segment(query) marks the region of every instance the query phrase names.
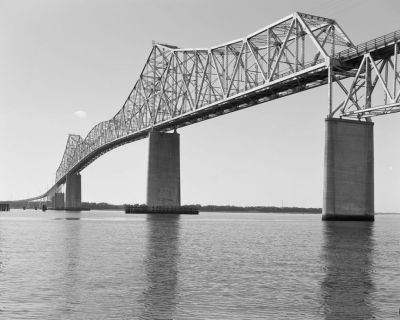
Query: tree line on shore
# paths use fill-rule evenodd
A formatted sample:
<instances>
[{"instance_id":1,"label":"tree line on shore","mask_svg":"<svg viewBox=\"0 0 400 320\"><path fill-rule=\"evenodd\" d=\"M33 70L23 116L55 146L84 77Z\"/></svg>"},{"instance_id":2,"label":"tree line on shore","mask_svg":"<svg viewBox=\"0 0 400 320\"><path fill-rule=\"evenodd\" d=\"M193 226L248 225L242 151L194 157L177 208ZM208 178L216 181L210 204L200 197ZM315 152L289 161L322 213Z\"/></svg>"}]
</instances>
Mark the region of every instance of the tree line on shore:
<instances>
[{"instance_id":1,"label":"tree line on shore","mask_svg":"<svg viewBox=\"0 0 400 320\"><path fill-rule=\"evenodd\" d=\"M288 207L262 206L244 206L222 205L207 205L196 204L192 205L182 205L182 207L195 208L200 211L207 212L253 212L276 213L321 213L323 209L319 208ZM92 209L108 209L123 210L126 205L112 205L105 203L88 203L88 206ZM146 204L134 204L133 207L146 207Z\"/></svg>"},{"instance_id":2,"label":"tree line on shore","mask_svg":"<svg viewBox=\"0 0 400 320\"><path fill-rule=\"evenodd\" d=\"M321 213L323 209L319 208L289 207L263 206L245 206L223 205L207 205L195 204L193 205L184 205L181 207L186 207L195 208L200 211L207 212L249 212L272 213ZM98 203L94 202L82 202L82 207L87 208L93 210L125 210L126 204L119 205L111 204L103 202ZM10 202L10 208L19 209L24 207L29 208L34 208L35 205L38 205L38 202L16 202ZM50 202L40 202L46 204L50 209L52 205ZM144 204L135 204L132 206L147 206Z\"/></svg>"}]
</instances>

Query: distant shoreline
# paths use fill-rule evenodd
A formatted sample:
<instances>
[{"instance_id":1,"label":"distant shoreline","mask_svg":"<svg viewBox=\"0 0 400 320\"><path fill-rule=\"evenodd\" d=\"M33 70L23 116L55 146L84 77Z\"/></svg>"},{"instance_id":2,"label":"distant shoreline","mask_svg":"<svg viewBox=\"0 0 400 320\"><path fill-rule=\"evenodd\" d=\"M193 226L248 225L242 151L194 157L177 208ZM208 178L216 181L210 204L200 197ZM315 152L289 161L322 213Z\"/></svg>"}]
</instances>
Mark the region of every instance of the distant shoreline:
<instances>
[{"instance_id":1,"label":"distant shoreline","mask_svg":"<svg viewBox=\"0 0 400 320\"><path fill-rule=\"evenodd\" d=\"M304 210L290 211L266 211L245 210L227 211L229 210L198 210L201 212L220 213L276 213L295 214L320 214L322 213L322 209L321 212L309 211Z\"/></svg>"},{"instance_id":2,"label":"distant shoreline","mask_svg":"<svg viewBox=\"0 0 400 320\"><path fill-rule=\"evenodd\" d=\"M322 213L322 208L315 208L293 207L285 207L263 206L244 206L246 207L238 206L230 206L204 205L206 206L200 205L193 206L197 208L201 212L235 212L258 213L313 213L317 214Z\"/></svg>"},{"instance_id":3,"label":"distant shoreline","mask_svg":"<svg viewBox=\"0 0 400 320\"><path fill-rule=\"evenodd\" d=\"M181 207L190 207L198 209L201 212L235 212L258 213L313 213L318 214L323 212L321 208L292 207L259 206L244 206L222 205L205 205L195 204L193 205L184 205ZM82 208L89 208L92 210L125 210L125 204L121 205L117 205L101 202L102 203L88 202L82 202ZM25 202L10 202L10 209L22 209L24 206L28 208L30 207L34 208L34 202L28 204ZM51 204L47 202L47 205L50 209ZM143 205L135 204L135 206L141 206Z\"/></svg>"},{"instance_id":4,"label":"distant shoreline","mask_svg":"<svg viewBox=\"0 0 400 320\"><path fill-rule=\"evenodd\" d=\"M181 207L190 207L198 209L201 212L235 212L258 213L313 213L318 214L322 213L322 209L320 208L287 207L261 206L242 206L220 205L202 205L197 204L193 205L184 205ZM124 210L125 205L113 205L105 203L83 203L84 206L92 209L93 210ZM134 206L142 206L138 204Z\"/></svg>"},{"instance_id":5,"label":"distant shoreline","mask_svg":"<svg viewBox=\"0 0 400 320\"><path fill-rule=\"evenodd\" d=\"M311 214L322 214L322 208L293 207L258 206L243 206L221 205L202 205L196 204L194 205L183 205L183 207L192 207L196 208L201 212L231 213L274 213L297 214L302 214L306 213ZM93 210L125 211L125 205L117 205L106 203L82 202L82 208L89 208ZM21 209L25 206L28 208L34 208L33 203L28 204L25 202L14 201L9 201L10 205L10 209ZM374 215L381 215L400 214L396 212L375 212ZM48 207L51 208L50 203L48 203ZM137 204L134 206L145 206Z\"/></svg>"},{"instance_id":6,"label":"distant shoreline","mask_svg":"<svg viewBox=\"0 0 400 320\"><path fill-rule=\"evenodd\" d=\"M198 209L201 212L235 212L258 213L316 213L314 214L322 213L322 209L320 208L287 207L261 206L242 206L220 205L202 205L197 204L193 205L182 205L182 207L189 207ZM93 210L124 210L125 205L113 205L105 203L83 203L84 206L89 208ZM134 206L143 206L138 204L137 204Z\"/></svg>"}]
</instances>

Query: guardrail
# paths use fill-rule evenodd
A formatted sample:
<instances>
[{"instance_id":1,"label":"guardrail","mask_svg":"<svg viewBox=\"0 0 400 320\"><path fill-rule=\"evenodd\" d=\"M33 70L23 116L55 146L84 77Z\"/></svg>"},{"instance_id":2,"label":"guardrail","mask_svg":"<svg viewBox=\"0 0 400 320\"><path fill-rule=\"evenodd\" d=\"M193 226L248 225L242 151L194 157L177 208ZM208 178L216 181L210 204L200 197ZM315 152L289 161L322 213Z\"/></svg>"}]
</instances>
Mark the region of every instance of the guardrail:
<instances>
[{"instance_id":1,"label":"guardrail","mask_svg":"<svg viewBox=\"0 0 400 320\"><path fill-rule=\"evenodd\" d=\"M397 42L400 42L400 30L398 30L379 37L358 45L352 48L346 49L336 54L334 58L341 59L346 59L355 57L378 49Z\"/></svg>"}]
</instances>

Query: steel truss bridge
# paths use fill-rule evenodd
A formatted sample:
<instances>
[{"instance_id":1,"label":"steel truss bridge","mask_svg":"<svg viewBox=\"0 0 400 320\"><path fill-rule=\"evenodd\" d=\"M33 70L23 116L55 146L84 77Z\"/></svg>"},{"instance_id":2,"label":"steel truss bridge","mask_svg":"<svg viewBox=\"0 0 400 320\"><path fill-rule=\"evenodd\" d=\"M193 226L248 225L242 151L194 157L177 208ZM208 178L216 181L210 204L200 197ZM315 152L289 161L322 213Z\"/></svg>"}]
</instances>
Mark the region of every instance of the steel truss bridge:
<instances>
[{"instance_id":1,"label":"steel truss bridge","mask_svg":"<svg viewBox=\"0 0 400 320\"><path fill-rule=\"evenodd\" d=\"M342 117L370 121L371 117L400 112L400 83L398 61L400 30L358 45L354 44L335 20L308 14L296 12L262 29L243 38L210 48L182 49L165 43L154 43L142 71L122 107L112 119L100 123L93 127L84 139L78 135L69 135L62 160L57 170L55 184L43 194L26 200L40 199L52 195L66 180L66 175L78 173L103 154L121 145L147 137L151 130L168 131L290 95L327 84L328 90L328 117Z\"/></svg>"}]
</instances>

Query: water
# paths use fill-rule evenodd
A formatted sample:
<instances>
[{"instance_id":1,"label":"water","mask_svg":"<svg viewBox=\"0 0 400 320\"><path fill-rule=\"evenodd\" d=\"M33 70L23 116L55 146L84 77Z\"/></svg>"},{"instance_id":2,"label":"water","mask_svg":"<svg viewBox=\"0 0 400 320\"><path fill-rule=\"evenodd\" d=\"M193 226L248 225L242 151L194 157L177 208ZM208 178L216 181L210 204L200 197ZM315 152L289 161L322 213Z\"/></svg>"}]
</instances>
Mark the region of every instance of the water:
<instances>
[{"instance_id":1,"label":"water","mask_svg":"<svg viewBox=\"0 0 400 320\"><path fill-rule=\"evenodd\" d=\"M122 213L97 211L81 213L26 211L14 211L0 214L0 319L9 319L242 319L399 319L400 297L400 215L378 215L375 222L322 222L320 215L302 214L216 213L202 213L198 216L167 217L163 216L127 215Z\"/></svg>"}]
</instances>

